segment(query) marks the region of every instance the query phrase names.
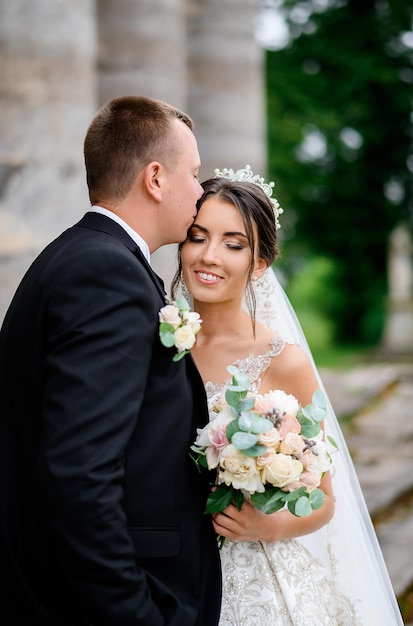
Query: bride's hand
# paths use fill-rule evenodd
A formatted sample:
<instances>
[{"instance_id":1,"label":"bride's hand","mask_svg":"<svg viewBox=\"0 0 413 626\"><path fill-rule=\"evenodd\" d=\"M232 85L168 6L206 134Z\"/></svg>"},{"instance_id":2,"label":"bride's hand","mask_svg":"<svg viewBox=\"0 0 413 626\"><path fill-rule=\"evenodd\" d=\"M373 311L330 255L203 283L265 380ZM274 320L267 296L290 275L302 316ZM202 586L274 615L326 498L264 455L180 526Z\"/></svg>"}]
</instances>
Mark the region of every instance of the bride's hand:
<instances>
[{"instance_id":1,"label":"bride's hand","mask_svg":"<svg viewBox=\"0 0 413 626\"><path fill-rule=\"evenodd\" d=\"M270 516L260 511L256 508L247 500L245 500L239 512L235 505L231 504L222 512L213 514L213 524L216 533L231 539L241 541L274 541L274 513Z\"/></svg>"}]
</instances>

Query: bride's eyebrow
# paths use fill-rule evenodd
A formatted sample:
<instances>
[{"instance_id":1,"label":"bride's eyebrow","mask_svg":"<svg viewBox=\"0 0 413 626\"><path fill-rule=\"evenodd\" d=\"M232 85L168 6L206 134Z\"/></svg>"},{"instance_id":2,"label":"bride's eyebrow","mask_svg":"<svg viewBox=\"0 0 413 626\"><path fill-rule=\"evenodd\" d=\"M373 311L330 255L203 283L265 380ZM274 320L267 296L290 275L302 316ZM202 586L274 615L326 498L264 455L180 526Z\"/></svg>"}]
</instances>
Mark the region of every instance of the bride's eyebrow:
<instances>
[{"instance_id":1,"label":"bride's eyebrow","mask_svg":"<svg viewBox=\"0 0 413 626\"><path fill-rule=\"evenodd\" d=\"M223 236L239 236L248 239L246 234L238 231L228 231L223 233ZM191 226L189 230L190 232L194 229L198 229L202 232L207 233L209 232L208 229L196 223Z\"/></svg>"}]
</instances>

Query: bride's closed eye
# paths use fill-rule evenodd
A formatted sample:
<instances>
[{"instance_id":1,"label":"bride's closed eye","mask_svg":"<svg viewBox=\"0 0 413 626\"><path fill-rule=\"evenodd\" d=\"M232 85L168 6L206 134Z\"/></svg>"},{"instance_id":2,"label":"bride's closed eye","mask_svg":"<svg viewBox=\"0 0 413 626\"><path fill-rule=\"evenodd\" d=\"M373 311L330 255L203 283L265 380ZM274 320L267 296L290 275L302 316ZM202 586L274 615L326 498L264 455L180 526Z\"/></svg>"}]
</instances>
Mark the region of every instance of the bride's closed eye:
<instances>
[{"instance_id":1,"label":"bride's closed eye","mask_svg":"<svg viewBox=\"0 0 413 626\"><path fill-rule=\"evenodd\" d=\"M244 244L233 242L228 242L224 244L230 249L235 250L241 250L245 249L246 246Z\"/></svg>"},{"instance_id":2,"label":"bride's closed eye","mask_svg":"<svg viewBox=\"0 0 413 626\"><path fill-rule=\"evenodd\" d=\"M206 241L206 238L201 235L188 234L187 239L186 241L189 242L197 243L201 243Z\"/></svg>"}]
</instances>

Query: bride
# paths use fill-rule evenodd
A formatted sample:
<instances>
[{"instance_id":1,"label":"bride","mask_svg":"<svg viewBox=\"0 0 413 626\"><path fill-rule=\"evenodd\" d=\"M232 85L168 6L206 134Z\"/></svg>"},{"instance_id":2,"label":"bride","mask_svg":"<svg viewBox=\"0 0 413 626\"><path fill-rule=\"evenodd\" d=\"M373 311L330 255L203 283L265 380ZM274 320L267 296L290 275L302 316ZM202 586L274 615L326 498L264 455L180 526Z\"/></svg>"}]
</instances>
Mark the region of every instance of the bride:
<instances>
[{"instance_id":1,"label":"bride","mask_svg":"<svg viewBox=\"0 0 413 626\"><path fill-rule=\"evenodd\" d=\"M324 431L336 441L339 450L333 454L332 469L324 474L320 487L326 494L324 506L305 517L296 517L286 509L265 515L246 500L239 511L233 504L213 516L215 531L226 539L221 550L223 593L220 626L391 626L403 623L378 543L347 448L332 407L329 405ZM239 171L224 170L203 183L204 193L198 203L198 213L185 241L179 248L179 267L173 283L172 294L179 289L188 291L203 323L192 353L204 381L210 407L230 383L227 365L234 364L249 377L253 391L264 393L278 388L294 396L303 405L309 404L316 388L324 389L299 324L271 267L277 255L277 232L281 210L276 200L272 198L272 184L267 184L248 167Z\"/></svg>"}]
</instances>

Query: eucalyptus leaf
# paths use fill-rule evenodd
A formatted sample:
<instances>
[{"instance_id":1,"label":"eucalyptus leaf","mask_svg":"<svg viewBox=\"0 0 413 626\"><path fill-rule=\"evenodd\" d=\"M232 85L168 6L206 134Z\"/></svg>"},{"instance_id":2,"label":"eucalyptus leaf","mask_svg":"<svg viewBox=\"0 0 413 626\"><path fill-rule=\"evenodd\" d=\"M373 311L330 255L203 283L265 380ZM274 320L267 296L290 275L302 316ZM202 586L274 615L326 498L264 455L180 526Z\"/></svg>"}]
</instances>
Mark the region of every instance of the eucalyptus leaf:
<instances>
[{"instance_id":1,"label":"eucalyptus leaf","mask_svg":"<svg viewBox=\"0 0 413 626\"><path fill-rule=\"evenodd\" d=\"M238 409L240 402L244 399L247 392L237 387L232 386L228 387L225 393L225 399L229 405Z\"/></svg>"},{"instance_id":2,"label":"eucalyptus leaf","mask_svg":"<svg viewBox=\"0 0 413 626\"><path fill-rule=\"evenodd\" d=\"M338 450L338 448L337 444L333 438L329 435L327 435L327 439L333 447L337 450Z\"/></svg>"},{"instance_id":3,"label":"eucalyptus leaf","mask_svg":"<svg viewBox=\"0 0 413 626\"><path fill-rule=\"evenodd\" d=\"M250 397L245 397L240 403L239 410L240 412L244 411L248 411L253 408L255 403L255 399L253 397L249 396Z\"/></svg>"},{"instance_id":4,"label":"eucalyptus leaf","mask_svg":"<svg viewBox=\"0 0 413 626\"><path fill-rule=\"evenodd\" d=\"M254 446L257 442L258 438L255 434L239 431L232 436L231 443L239 450L243 451Z\"/></svg>"},{"instance_id":5,"label":"eucalyptus leaf","mask_svg":"<svg viewBox=\"0 0 413 626\"><path fill-rule=\"evenodd\" d=\"M285 492L283 492L277 488L267 488L264 493L255 493L251 495L251 501L256 508L267 514L270 514L276 511L281 509L284 505L285 501L284 500Z\"/></svg>"},{"instance_id":6,"label":"eucalyptus leaf","mask_svg":"<svg viewBox=\"0 0 413 626\"><path fill-rule=\"evenodd\" d=\"M305 486L302 486L292 492L282 492L286 495L284 495L284 500L287 502L293 502L301 497L306 494L306 490L307 491Z\"/></svg>"},{"instance_id":7,"label":"eucalyptus leaf","mask_svg":"<svg viewBox=\"0 0 413 626\"><path fill-rule=\"evenodd\" d=\"M164 346L169 348L174 346L175 344L175 338L173 333L165 332L160 332L160 339L162 343Z\"/></svg>"},{"instance_id":8,"label":"eucalyptus leaf","mask_svg":"<svg viewBox=\"0 0 413 626\"><path fill-rule=\"evenodd\" d=\"M239 422L239 426L240 430L248 432L250 432L253 422L253 418L254 418L253 414L246 411L242 411L240 415Z\"/></svg>"},{"instance_id":9,"label":"eucalyptus leaf","mask_svg":"<svg viewBox=\"0 0 413 626\"><path fill-rule=\"evenodd\" d=\"M160 333L171 333L173 334L175 330L175 327L171 324L167 322L161 322L159 326Z\"/></svg>"},{"instance_id":10,"label":"eucalyptus leaf","mask_svg":"<svg viewBox=\"0 0 413 626\"><path fill-rule=\"evenodd\" d=\"M312 509L315 510L321 508L325 501L325 493L320 489L314 489L309 495L309 499Z\"/></svg>"},{"instance_id":11,"label":"eucalyptus leaf","mask_svg":"<svg viewBox=\"0 0 413 626\"><path fill-rule=\"evenodd\" d=\"M267 449L266 447L259 444L257 444L250 447L251 448L243 449L242 452L247 456L252 457L256 457L261 455L265 453Z\"/></svg>"},{"instance_id":12,"label":"eucalyptus leaf","mask_svg":"<svg viewBox=\"0 0 413 626\"><path fill-rule=\"evenodd\" d=\"M312 403L319 406L321 408L325 409L327 405L326 398L323 392L319 389L317 389L314 393L312 397Z\"/></svg>"},{"instance_id":13,"label":"eucalyptus leaf","mask_svg":"<svg viewBox=\"0 0 413 626\"><path fill-rule=\"evenodd\" d=\"M255 418L252 423L251 430L251 432L255 434L259 434L270 431L273 427L273 423L268 420L264 418L260 417L255 417Z\"/></svg>"},{"instance_id":14,"label":"eucalyptus leaf","mask_svg":"<svg viewBox=\"0 0 413 626\"><path fill-rule=\"evenodd\" d=\"M320 427L318 423L319 422L313 423L308 422L310 423L306 423L302 424L301 429L301 435L307 439L310 439L316 436L320 431Z\"/></svg>"},{"instance_id":15,"label":"eucalyptus leaf","mask_svg":"<svg viewBox=\"0 0 413 626\"><path fill-rule=\"evenodd\" d=\"M309 498L305 496L302 496L294 502L288 504L289 510L295 515L299 517L304 517L308 516L312 513L312 509L309 500Z\"/></svg>"},{"instance_id":16,"label":"eucalyptus leaf","mask_svg":"<svg viewBox=\"0 0 413 626\"><path fill-rule=\"evenodd\" d=\"M231 374L233 384L237 385L241 387L246 390L248 390L250 386L250 380L248 376L242 373L239 369L232 365L227 367L227 371Z\"/></svg>"},{"instance_id":17,"label":"eucalyptus leaf","mask_svg":"<svg viewBox=\"0 0 413 626\"><path fill-rule=\"evenodd\" d=\"M316 406L312 408L311 414L312 418L318 421L323 421L326 417L326 410L322 407L321 407Z\"/></svg>"},{"instance_id":18,"label":"eucalyptus leaf","mask_svg":"<svg viewBox=\"0 0 413 626\"><path fill-rule=\"evenodd\" d=\"M181 311L189 311L190 309L190 307L188 303L184 297L182 296L180 297L179 297L175 303L175 306Z\"/></svg>"},{"instance_id":19,"label":"eucalyptus leaf","mask_svg":"<svg viewBox=\"0 0 413 626\"><path fill-rule=\"evenodd\" d=\"M239 431L238 423L238 419L235 419L230 422L229 423L226 428L226 435L228 440L231 441L234 434Z\"/></svg>"}]
</instances>

